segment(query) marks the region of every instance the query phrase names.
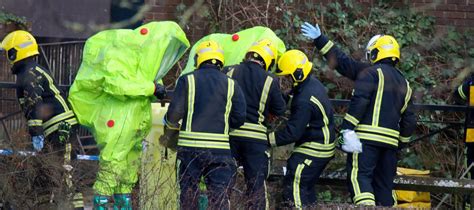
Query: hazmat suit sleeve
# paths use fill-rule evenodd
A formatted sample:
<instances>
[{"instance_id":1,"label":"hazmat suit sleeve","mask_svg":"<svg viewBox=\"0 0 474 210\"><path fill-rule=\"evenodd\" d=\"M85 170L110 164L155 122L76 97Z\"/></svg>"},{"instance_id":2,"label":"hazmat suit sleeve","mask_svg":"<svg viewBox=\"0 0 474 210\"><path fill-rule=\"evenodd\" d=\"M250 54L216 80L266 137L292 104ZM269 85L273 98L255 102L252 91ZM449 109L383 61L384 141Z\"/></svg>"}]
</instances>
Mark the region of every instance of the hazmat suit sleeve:
<instances>
[{"instance_id":1,"label":"hazmat suit sleeve","mask_svg":"<svg viewBox=\"0 0 474 210\"><path fill-rule=\"evenodd\" d=\"M153 96L155 89L155 85L153 82L143 81L134 81L129 79L121 78L114 78L106 77L104 85L104 92L112 95L125 96L133 97L140 96Z\"/></svg>"}]
</instances>

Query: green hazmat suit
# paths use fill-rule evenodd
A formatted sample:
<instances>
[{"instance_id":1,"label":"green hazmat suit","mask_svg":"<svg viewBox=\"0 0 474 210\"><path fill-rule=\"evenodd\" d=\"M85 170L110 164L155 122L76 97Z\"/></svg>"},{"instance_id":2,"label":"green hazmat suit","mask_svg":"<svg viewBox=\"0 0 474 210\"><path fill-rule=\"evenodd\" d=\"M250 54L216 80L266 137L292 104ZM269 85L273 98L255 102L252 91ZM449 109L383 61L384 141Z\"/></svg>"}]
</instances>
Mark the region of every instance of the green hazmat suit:
<instances>
[{"instance_id":1,"label":"green hazmat suit","mask_svg":"<svg viewBox=\"0 0 474 210\"><path fill-rule=\"evenodd\" d=\"M134 30L126 29L108 30L100 32L90 38L86 42L83 54L83 60L69 94L69 100L81 125L88 127L91 131L100 150L99 163L100 168L94 187L97 194L109 196L116 194L124 194L131 193L133 187L137 181L142 147L142 141L150 131L151 125L151 103L154 98L155 82L161 80L171 68L183 55L190 45L183 30L174 22L169 21L151 22Z\"/></svg>"},{"instance_id":2,"label":"green hazmat suit","mask_svg":"<svg viewBox=\"0 0 474 210\"><path fill-rule=\"evenodd\" d=\"M285 52L286 48L284 43L270 28L259 26L254 27L250 28L232 34L228 34L216 33L205 36L195 43L191 49L186 66L181 75L183 75L193 71L195 68L194 58L195 54L195 49L201 42L211 40L216 42L220 44L223 49L224 53L225 62L225 66L228 66L238 64L242 61L246 54L248 49L252 46L252 44L262 39L268 39L272 41L277 48L279 56Z\"/></svg>"}]
</instances>

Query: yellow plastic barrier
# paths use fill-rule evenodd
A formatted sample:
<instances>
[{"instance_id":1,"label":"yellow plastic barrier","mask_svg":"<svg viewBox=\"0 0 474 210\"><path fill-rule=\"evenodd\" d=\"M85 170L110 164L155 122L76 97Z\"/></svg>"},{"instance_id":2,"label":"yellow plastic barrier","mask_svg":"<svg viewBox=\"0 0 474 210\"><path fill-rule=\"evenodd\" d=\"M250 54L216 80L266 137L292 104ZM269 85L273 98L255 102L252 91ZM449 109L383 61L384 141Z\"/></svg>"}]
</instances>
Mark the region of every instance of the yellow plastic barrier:
<instances>
[{"instance_id":1,"label":"yellow plastic barrier","mask_svg":"<svg viewBox=\"0 0 474 210\"><path fill-rule=\"evenodd\" d=\"M418 192L412 191L396 190L397 202L399 203L396 207L403 208L431 208L430 197L430 193L428 192ZM397 175L416 176L426 177L429 176L430 171L429 170L423 171L412 169L398 167L397 170Z\"/></svg>"},{"instance_id":2,"label":"yellow plastic barrier","mask_svg":"<svg viewBox=\"0 0 474 210\"><path fill-rule=\"evenodd\" d=\"M145 142L144 150L142 154L142 165L140 177L140 209L177 209L178 187L176 183L176 153L159 145L159 138L163 133L163 119L167 110L168 104L163 107L159 103L154 103L152 106L152 129Z\"/></svg>"}]
</instances>

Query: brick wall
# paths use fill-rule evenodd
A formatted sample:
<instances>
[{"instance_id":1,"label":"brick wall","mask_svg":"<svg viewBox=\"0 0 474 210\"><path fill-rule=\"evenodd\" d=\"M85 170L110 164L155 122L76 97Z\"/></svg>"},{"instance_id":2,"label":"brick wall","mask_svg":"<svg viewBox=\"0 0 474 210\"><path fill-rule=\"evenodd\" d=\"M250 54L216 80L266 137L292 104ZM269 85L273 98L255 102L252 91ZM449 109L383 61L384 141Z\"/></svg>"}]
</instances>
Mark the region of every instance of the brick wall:
<instances>
[{"instance_id":1,"label":"brick wall","mask_svg":"<svg viewBox=\"0 0 474 210\"><path fill-rule=\"evenodd\" d=\"M396 7L404 6L408 5L412 8L422 12L427 15L435 17L437 26L453 26L460 29L467 28L474 28L474 0L394 0L392 4ZM160 20L176 20L176 16L177 6L182 3L188 6L192 5L194 1L188 0L145 0L145 3L152 7L145 17L145 21ZM205 35L208 28L206 28L207 24L204 24L202 18L195 14L192 18L193 26L189 28L184 29L190 36L191 41L194 41ZM378 0L357 0L358 2L369 5L374 4ZM313 0L315 3L330 2L326 0ZM264 4L266 1L262 1Z\"/></svg>"}]
</instances>

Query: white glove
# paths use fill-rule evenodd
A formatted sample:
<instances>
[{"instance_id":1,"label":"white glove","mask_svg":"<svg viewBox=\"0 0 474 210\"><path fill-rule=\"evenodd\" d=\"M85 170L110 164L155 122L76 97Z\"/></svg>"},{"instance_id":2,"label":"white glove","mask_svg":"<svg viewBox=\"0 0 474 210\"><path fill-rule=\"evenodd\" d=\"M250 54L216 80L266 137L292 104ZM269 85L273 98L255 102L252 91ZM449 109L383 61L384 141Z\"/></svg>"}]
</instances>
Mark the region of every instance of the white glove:
<instances>
[{"instance_id":1,"label":"white glove","mask_svg":"<svg viewBox=\"0 0 474 210\"><path fill-rule=\"evenodd\" d=\"M349 153L361 153L362 151L362 145L359 138L356 133L352 130L347 130L347 129L341 131L343 139L343 143L341 145L341 149L346 152Z\"/></svg>"}]
</instances>

